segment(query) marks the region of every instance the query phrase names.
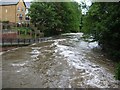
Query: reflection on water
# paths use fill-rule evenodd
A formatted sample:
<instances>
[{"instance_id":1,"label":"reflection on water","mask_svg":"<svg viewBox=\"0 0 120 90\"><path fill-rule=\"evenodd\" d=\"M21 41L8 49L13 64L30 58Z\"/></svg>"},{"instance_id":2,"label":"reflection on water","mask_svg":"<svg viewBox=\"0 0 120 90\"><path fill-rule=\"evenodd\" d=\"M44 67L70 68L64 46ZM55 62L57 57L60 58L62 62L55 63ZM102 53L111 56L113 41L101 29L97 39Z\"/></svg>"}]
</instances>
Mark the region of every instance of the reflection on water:
<instances>
[{"instance_id":1,"label":"reflection on water","mask_svg":"<svg viewBox=\"0 0 120 90\"><path fill-rule=\"evenodd\" d=\"M111 63L113 62L108 61L108 59L104 57L101 53L93 51L93 48L97 48L99 43L95 42L91 42L93 43L86 42L81 39L82 35L82 33L67 33L69 34L65 34L59 38L45 42L31 45L32 46L25 47L7 52L2 55L3 59L3 87L14 88L16 87L23 88L27 87L32 88L69 88L73 87L90 88L118 88L118 81L115 80L113 71L115 67L108 66L108 62L112 65L115 65Z\"/></svg>"}]
</instances>

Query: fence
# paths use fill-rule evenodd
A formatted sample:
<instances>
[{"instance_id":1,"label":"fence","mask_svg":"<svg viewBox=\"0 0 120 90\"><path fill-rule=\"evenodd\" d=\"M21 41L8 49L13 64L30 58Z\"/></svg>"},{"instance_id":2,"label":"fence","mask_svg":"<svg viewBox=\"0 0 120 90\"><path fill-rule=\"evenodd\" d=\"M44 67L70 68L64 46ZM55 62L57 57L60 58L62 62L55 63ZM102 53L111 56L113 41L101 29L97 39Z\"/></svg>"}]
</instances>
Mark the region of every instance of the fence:
<instances>
[{"instance_id":1,"label":"fence","mask_svg":"<svg viewBox=\"0 0 120 90\"><path fill-rule=\"evenodd\" d=\"M30 39L7 39L3 38L2 41L1 45L4 46L15 46L19 45L17 46L24 45L29 45L33 43L38 43L43 41L47 41L51 39L49 38L44 38Z\"/></svg>"}]
</instances>

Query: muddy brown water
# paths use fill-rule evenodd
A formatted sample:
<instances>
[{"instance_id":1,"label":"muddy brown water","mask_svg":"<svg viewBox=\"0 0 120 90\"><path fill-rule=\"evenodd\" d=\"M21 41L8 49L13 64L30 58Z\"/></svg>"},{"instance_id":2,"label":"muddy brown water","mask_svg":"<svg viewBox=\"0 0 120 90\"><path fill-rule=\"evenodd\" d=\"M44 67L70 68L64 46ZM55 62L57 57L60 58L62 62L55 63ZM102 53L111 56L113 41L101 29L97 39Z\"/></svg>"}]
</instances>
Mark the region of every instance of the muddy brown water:
<instances>
[{"instance_id":1,"label":"muddy brown water","mask_svg":"<svg viewBox=\"0 0 120 90\"><path fill-rule=\"evenodd\" d=\"M40 43L36 43L30 46L17 48L7 52L3 53L2 56L2 85L3 88L80 88L117 88L119 87L118 82L114 77L114 63L112 62L103 55L98 48L97 42L88 43L81 39L82 33L73 33L71 34L67 34L55 39Z\"/></svg>"}]
</instances>

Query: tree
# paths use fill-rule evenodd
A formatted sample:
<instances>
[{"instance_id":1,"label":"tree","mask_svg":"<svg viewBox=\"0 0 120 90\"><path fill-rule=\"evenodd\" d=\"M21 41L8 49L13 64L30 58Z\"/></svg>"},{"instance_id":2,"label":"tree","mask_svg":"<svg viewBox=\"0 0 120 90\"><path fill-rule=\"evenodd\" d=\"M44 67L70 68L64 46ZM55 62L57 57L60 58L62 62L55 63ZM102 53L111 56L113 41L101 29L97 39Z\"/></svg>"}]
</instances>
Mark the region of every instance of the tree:
<instances>
[{"instance_id":1,"label":"tree","mask_svg":"<svg viewBox=\"0 0 120 90\"><path fill-rule=\"evenodd\" d=\"M108 53L108 55L115 61L119 61L120 63L120 47L119 49L120 43L120 12L119 14L120 10L119 3L112 3L114 2L110 3L106 2L107 3L94 3L90 8L87 14L87 15L84 16L83 25L82 31L87 34L92 35L94 38L94 40L97 40L104 51ZM120 78L117 77L120 77L120 65L119 63L116 75L117 79L120 79Z\"/></svg>"},{"instance_id":2,"label":"tree","mask_svg":"<svg viewBox=\"0 0 120 90\"><path fill-rule=\"evenodd\" d=\"M79 7L78 3L74 2L33 2L30 8L30 12L29 15L31 18L31 22L35 25L42 31L44 32L46 36L51 35L56 35L61 33L72 32L78 32L79 30L80 23L81 9Z\"/></svg>"},{"instance_id":3,"label":"tree","mask_svg":"<svg viewBox=\"0 0 120 90\"><path fill-rule=\"evenodd\" d=\"M119 49L120 43L120 26L119 28L120 22L120 16L119 18L120 14L119 12L120 10L119 3L109 3L105 2L107 3L95 3L91 6L89 11L86 16L84 16L83 26L82 31L93 36L95 40L99 41L99 42L101 46L105 51L109 52L110 55L114 56L115 59L119 59L120 57L120 47Z\"/></svg>"}]
</instances>

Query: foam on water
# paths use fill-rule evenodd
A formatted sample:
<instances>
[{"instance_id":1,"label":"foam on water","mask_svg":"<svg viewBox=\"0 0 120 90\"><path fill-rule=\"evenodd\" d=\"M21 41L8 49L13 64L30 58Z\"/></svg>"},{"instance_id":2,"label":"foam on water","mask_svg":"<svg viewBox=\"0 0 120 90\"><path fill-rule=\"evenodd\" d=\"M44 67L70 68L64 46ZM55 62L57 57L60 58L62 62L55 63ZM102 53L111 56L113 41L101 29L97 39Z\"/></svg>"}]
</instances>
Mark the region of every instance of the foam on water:
<instances>
[{"instance_id":1,"label":"foam on water","mask_svg":"<svg viewBox=\"0 0 120 90\"><path fill-rule=\"evenodd\" d=\"M61 46L58 42L61 40L56 40L54 43L56 46L55 52L59 52L58 53L68 59L67 60L67 61L70 66L76 68L77 70L81 70L83 71L79 73L83 74L84 79L84 83L86 83L86 84L94 87L103 88L110 88L111 84L112 86L117 88L117 84L116 86L117 81L115 80L114 75L113 75L107 71L102 67L98 65L97 65L89 60L87 58L86 60L85 54L81 51L82 52L77 51L73 48L68 46L62 45ZM98 46L98 43L97 42L93 42L88 44L87 42L81 41L80 43L80 47L84 49L85 48L86 50L89 49L93 48ZM73 40L72 38L71 40Z\"/></svg>"},{"instance_id":2,"label":"foam on water","mask_svg":"<svg viewBox=\"0 0 120 90\"><path fill-rule=\"evenodd\" d=\"M93 48L98 47L98 42L93 42L89 43L89 48Z\"/></svg>"},{"instance_id":3,"label":"foam on water","mask_svg":"<svg viewBox=\"0 0 120 90\"><path fill-rule=\"evenodd\" d=\"M28 62L27 60L26 62L20 63L16 63L10 64L13 66L21 67L27 64Z\"/></svg>"}]
</instances>

